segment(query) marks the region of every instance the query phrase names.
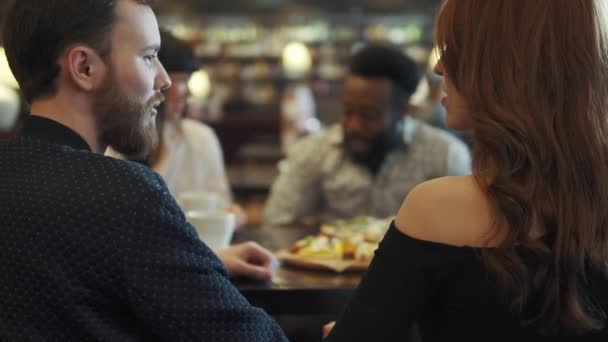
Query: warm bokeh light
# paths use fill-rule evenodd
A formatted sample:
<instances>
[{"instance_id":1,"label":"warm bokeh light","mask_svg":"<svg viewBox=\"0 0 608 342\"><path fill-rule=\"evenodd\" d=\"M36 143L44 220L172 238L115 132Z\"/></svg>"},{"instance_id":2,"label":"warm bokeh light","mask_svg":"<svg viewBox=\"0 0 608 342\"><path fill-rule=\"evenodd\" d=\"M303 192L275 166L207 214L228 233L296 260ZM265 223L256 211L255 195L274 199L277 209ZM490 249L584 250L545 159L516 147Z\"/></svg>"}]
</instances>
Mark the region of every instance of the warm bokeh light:
<instances>
[{"instance_id":1,"label":"warm bokeh light","mask_svg":"<svg viewBox=\"0 0 608 342\"><path fill-rule=\"evenodd\" d=\"M387 37L390 42L394 44L405 44L408 40L408 36L405 30L402 29L398 27L395 27L390 29L387 33Z\"/></svg>"},{"instance_id":2,"label":"warm bokeh light","mask_svg":"<svg viewBox=\"0 0 608 342\"><path fill-rule=\"evenodd\" d=\"M14 89L18 89L19 87L17 82L10 69L6 56L4 48L0 46L0 83Z\"/></svg>"},{"instance_id":3,"label":"warm bokeh light","mask_svg":"<svg viewBox=\"0 0 608 342\"><path fill-rule=\"evenodd\" d=\"M196 98L207 98L211 91L211 83L209 75L207 71L202 69L193 73L188 83L188 87L191 94Z\"/></svg>"},{"instance_id":4,"label":"warm bokeh light","mask_svg":"<svg viewBox=\"0 0 608 342\"><path fill-rule=\"evenodd\" d=\"M297 42L291 42L286 45L282 54L282 61L283 69L286 75L291 78L296 78L304 76L310 72L312 65L312 58L309 49L303 43Z\"/></svg>"},{"instance_id":5,"label":"warm bokeh light","mask_svg":"<svg viewBox=\"0 0 608 342\"><path fill-rule=\"evenodd\" d=\"M437 47L434 47L429 56L428 64L427 65L427 69L430 71L432 71L439 60L439 51Z\"/></svg>"},{"instance_id":6,"label":"warm bokeh light","mask_svg":"<svg viewBox=\"0 0 608 342\"><path fill-rule=\"evenodd\" d=\"M10 131L14 126L18 116L20 107L20 103L19 96L16 90L12 89L7 86L0 84L0 132Z\"/></svg>"}]
</instances>

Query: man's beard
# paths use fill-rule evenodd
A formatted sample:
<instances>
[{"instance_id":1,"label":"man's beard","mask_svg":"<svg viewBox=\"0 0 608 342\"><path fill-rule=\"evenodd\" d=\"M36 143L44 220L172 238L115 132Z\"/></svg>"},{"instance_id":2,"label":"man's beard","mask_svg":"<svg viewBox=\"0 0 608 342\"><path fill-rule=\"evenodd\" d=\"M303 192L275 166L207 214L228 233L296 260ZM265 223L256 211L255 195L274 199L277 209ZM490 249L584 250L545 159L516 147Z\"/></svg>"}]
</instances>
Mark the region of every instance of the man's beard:
<instances>
[{"instance_id":1,"label":"man's beard","mask_svg":"<svg viewBox=\"0 0 608 342\"><path fill-rule=\"evenodd\" d=\"M382 161L386 153L386 146L385 135L381 135L371 139L366 139L355 134L350 135L345 133L344 147L356 163L366 166L374 171ZM354 151L350 146L352 140L364 140L368 147L367 152Z\"/></svg>"},{"instance_id":2,"label":"man's beard","mask_svg":"<svg viewBox=\"0 0 608 342\"><path fill-rule=\"evenodd\" d=\"M375 174L381 166L387 154L395 148L400 141L400 130L397 128L389 128L389 130L371 139L367 139L355 133L349 134L345 132L344 139L344 146L347 152L351 157L353 161L368 168ZM356 139L366 140L368 147L367 152L363 153L354 151L350 148L351 141Z\"/></svg>"},{"instance_id":3,"label":"man's beard","mask_svg":"<svg viewBox=\"0 0 608 342\"><path fill-rule=\"evenodd\" d=\"M97 123L100 134L100 140L104 145L108 145L128 159L144 159L155 149L158 141L158 135L155 126L155 118L151 117L153 110L152 102L162 102L163 98L162 94L144 103L128 97L120 89L114 75L110 75L96 95L93 108L97 118Z\"/></svg>"}]
</instances>

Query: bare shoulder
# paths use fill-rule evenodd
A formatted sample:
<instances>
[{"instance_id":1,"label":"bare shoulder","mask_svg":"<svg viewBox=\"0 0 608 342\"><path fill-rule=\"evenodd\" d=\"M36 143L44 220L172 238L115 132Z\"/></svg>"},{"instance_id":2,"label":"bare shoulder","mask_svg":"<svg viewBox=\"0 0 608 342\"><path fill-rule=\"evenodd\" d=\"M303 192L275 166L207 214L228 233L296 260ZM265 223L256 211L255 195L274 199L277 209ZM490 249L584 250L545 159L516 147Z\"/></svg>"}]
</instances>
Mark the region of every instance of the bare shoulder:
<instances>
[{"instance_id":1,"label":"bare shoulder","mask_svg":"<svg viewBox=\"0 0 608 342\"><path fill-rule=\"evenodd\" d=\"M472 176L461 176L459 177L444 177L425 182L417 186L409 193L397 215L395 222L398 229L409 236L422 240L432 241L457 246L472 246L479 247L487 245L487 238L493 226L493 217L491 207L484 193Z\"/></svg>"}]
</instances>

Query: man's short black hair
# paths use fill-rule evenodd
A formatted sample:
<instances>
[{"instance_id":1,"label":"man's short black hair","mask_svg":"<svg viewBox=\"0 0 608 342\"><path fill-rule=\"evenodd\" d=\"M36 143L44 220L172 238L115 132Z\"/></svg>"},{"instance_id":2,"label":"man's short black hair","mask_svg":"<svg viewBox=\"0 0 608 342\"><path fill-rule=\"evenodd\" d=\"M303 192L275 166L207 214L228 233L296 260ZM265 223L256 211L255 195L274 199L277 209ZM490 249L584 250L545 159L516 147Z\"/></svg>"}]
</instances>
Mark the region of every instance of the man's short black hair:
<instances>
[{"instance_id":1,"label":"man's short black hair","mask_svg":"<svg viewBox=\"0 0 608 342\"><path fill-rule=\"evenodd\" d=\"M167 31L162 30L161 33L161 41L162 46L157 56L167 72L182 72L191 73L197 70L200 65L193 52L192 46L187 42L180 40Z\"/></svg>"},{"instance_id":2,"label":"man's short black hair","mask_svg":"<svg viewBox=\"0 0 608 342\"><path fill-rule=\"evenodd\" d=\"M55 95L56 89L56 83L60 70L57 60L66 48L73 44L82 43L94 48L104 58L111 52L110 34L115 20L115 9L119 0L13 0L10 4L6 13L2 40L5 45L6 54L12 71L19 84L21 91L28 102L39 97ZM141 4L150 5L153 0L131 0Z\"/></svg>"},{"instance_id":3,"label":"man's short black hair","mask_svg":"<svg viewBox=\"0 0 608 342\"><path fill-rule=\"evenodd\" d=\"M383 78L391 80L398 90L394 93L398 98L393 100L403 103L416 91L420 78L420 74L417 64L409 57L393 46L377 44L370 44L357 51L352 58L350 64L350 73L365 78Z\"/></svg>"}]
</instances>

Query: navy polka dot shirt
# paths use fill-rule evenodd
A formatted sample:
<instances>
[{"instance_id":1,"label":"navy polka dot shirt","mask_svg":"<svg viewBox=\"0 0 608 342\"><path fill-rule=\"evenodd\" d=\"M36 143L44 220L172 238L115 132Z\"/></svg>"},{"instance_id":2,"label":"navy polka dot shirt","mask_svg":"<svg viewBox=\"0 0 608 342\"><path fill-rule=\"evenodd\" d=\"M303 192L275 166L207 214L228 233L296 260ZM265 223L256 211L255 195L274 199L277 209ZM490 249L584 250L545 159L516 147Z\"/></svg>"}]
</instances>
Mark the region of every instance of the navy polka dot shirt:
<instances>
[{"instance_id":1,"label":"navy polka dot shirt","mask_svg":"<svg viewBox=\"0 0 608 342\"><path fill-rule=\"evenodd\" d=\"M230 282L223 264L197 236L158 175L138 164L114 159L91 152L87 144L78 134L54 121L31 115L27 120L20 136L0 147L0 341L282 341L286 339L277 324L261 310L251 306Z\"/></svg>"}]
</instances>

